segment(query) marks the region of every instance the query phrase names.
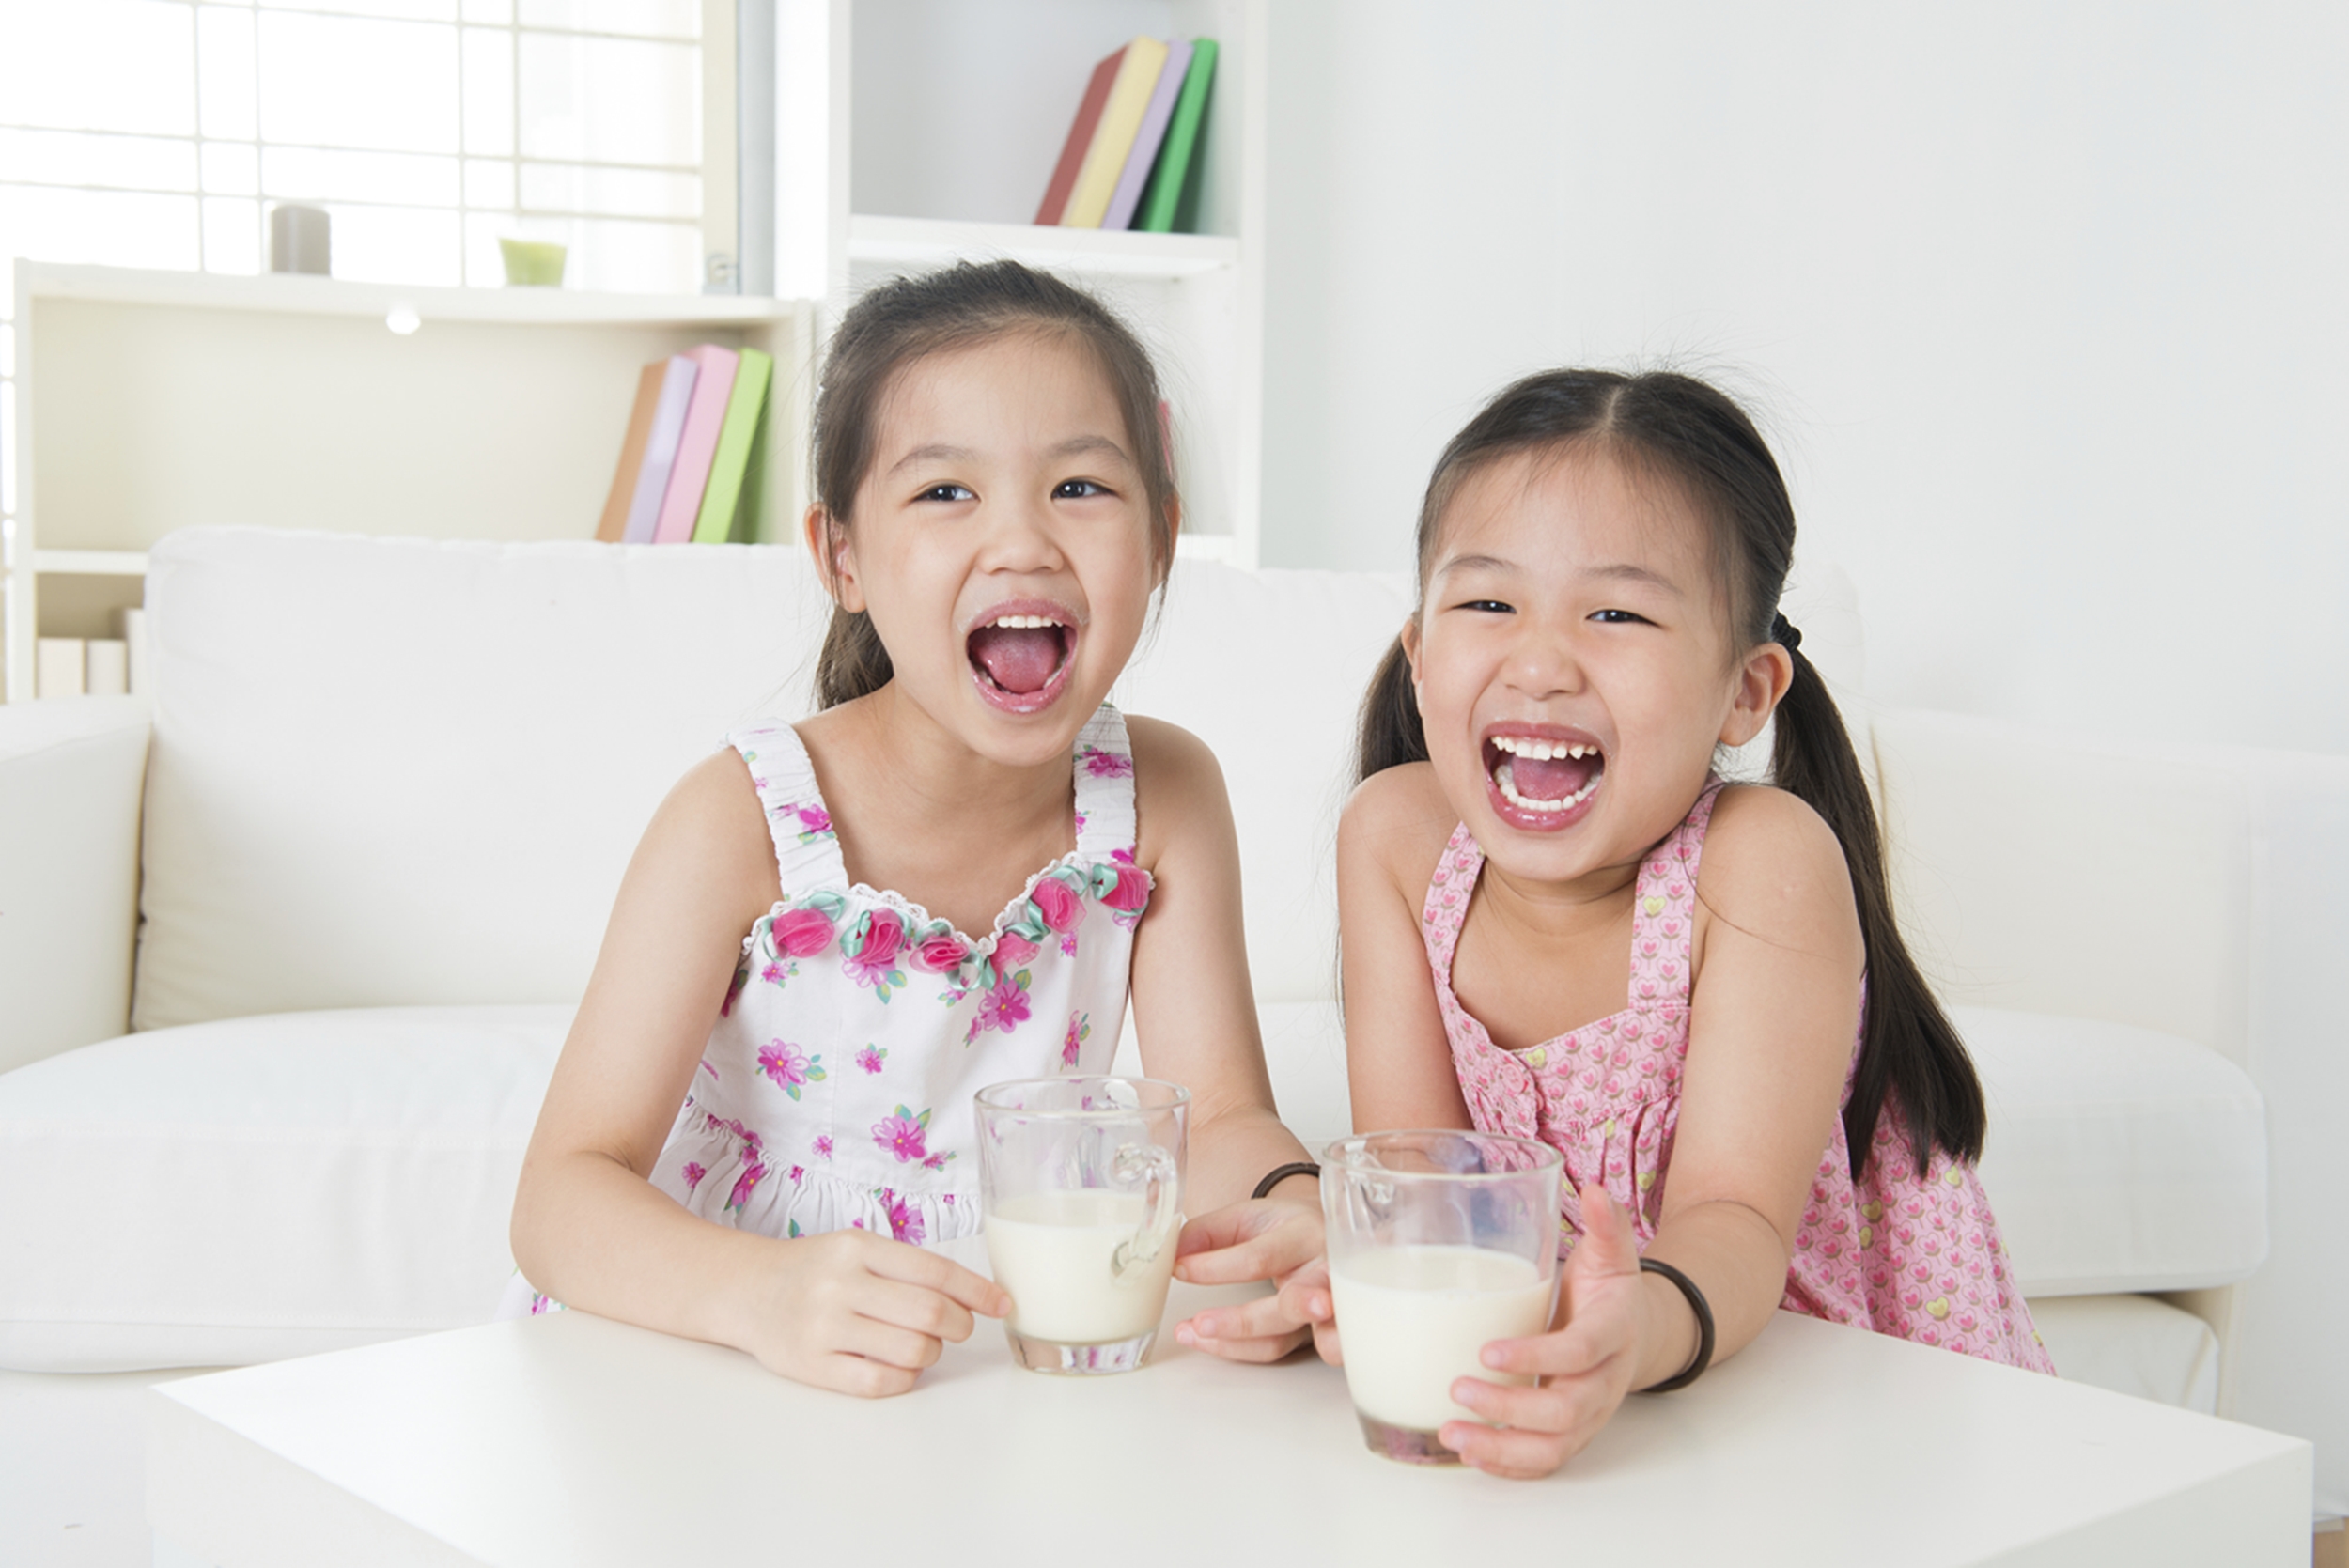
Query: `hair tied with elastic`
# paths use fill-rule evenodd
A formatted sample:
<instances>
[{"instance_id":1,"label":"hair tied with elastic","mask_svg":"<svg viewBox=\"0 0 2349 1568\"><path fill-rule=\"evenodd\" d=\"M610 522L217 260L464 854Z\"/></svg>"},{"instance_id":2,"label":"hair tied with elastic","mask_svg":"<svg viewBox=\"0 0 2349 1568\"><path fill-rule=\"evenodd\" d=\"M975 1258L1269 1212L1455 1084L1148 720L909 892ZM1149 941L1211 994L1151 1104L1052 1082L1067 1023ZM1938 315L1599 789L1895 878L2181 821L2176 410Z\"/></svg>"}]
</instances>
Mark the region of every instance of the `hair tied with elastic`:
<instances>
[{"instance_id":1,"label":"hair tied with elastic","mask_svg":"<svg viewBox=\"0 0 2349 1568\"><path fill-rule=\"evenodd\" d=\"M1790 654L1798 651L1802 640L1800 630L1787 620L1781 613L1774 613L1770 629L1771 640L1785 647Z\"/></svg>"}]
</instances>

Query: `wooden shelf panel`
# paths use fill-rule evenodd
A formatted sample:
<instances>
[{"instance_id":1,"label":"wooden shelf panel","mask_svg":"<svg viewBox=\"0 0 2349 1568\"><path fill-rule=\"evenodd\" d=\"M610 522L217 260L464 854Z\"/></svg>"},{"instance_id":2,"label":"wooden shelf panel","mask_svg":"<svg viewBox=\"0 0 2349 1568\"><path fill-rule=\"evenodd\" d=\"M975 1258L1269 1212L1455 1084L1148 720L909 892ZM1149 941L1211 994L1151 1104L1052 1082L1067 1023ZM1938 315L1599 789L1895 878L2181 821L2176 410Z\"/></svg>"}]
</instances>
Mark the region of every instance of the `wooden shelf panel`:
<instances>
[{"instance_id":1,"label":"wooden shelf panel","mask_svg":"<svg viewBox=\"0 0 2349 1568\"><path fill-rule=\"evenodd\" d=\"M428 326L434 319L525 325L715 325L764 323L782 319L799 308L796 303L730 295L635 295L548 288L422 287L288 274L237 275L18 262L18 294L94 302L324 316L381 318L397 307L412 308Z\"/></svg>"},{"instance_id":2,"label":"wooden shelf panel","mask_svg":"<svg viewBox=\"0 0 2349 1568\"><path fill-rule=\"evenodd\" d=\"M849 220L848 252L850 261L939 266L958 259L1011 258L1042 269L1093 275L1175 280L1236 268L1239 262L1240 241L1228 236L1143 233L863 215Z\"/></svg>"},{"instance_id":3,"label":"wooden shelf panel","mask_svg":"<svg viewBox=\"0 0 2349 1568\"><path fill-rule=\"evenodd\" d=\"M32 551L31 569L34 573L121 576L144 576L148 568L146 551L105 550L36 550Z\"/></svg>"}]
</instances>

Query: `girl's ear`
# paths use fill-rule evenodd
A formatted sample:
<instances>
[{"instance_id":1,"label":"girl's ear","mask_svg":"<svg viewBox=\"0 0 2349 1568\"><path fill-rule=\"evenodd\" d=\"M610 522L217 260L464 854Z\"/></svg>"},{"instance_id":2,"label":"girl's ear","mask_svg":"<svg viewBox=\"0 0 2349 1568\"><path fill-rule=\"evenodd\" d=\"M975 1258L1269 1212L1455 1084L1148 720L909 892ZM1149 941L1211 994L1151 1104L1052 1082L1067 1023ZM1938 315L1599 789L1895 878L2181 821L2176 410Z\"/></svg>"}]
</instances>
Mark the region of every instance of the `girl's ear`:
<instances>
[{"instance_id":1,"label":"girl's ear","mask_svg":"<svg viewBox=\"0 0 2349 1568\"><path fill-rule=\"evenodd\" d=\"M857 576L852 548L847 530L838 524L821 505L812 505L804 516L802 529L804 540L813 557L826 591L841 608L854 614L865 608Z\"/></svg>"},{"instance_id":2,"label":"girl's ear","mask_svg":"<svg viewBox=\"0 0 2349 1568\"><path fill-rule=\"evenodd\" d=\"M1418 692L1421 683L1419 661L1420 652L1420 632L1419 616L1416 611L1407 619L1398 640L1408 666L1414 696Z\"/></svg>"},{"instance_id":3,"label":"girl's ear","mask_svg":"<svg viewBox=\"0 0 2349 1568\"><path fill-rule=\"evenodd\" d=\"M1171 576L1181 529L1182 508L1179 496L1169 496L1166 507L1166 519L1163 528L1163 552L1157 552L1157 586L1163 586Z\"/></svg>"},{"instance_id":4,"label":"girl's ear","mask_svg":"<svg viewBox=\"0 0 2349 1568\"><path fill-rule=\"evenodd\" d=\"M1746 743L1759 734L1789 689L1795 674L1791 653L1777 642L1767 642L1755 646L1735 674L1731 706L1719 734L1720 744L1734 747Z\"/></svg>"}]
</instances>

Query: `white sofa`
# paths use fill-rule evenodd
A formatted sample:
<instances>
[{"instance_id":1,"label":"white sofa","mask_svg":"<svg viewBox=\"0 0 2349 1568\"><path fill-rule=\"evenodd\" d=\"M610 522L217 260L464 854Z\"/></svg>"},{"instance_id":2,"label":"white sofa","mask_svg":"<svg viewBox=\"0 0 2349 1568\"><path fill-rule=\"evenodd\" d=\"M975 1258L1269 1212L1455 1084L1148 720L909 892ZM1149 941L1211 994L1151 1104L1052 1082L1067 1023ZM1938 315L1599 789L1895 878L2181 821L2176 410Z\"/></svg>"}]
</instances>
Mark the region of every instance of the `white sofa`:
<instances>
[{"instance_id":1,"label":"white sofa","mask_svg":"<svg viewBox=\"0 0 2349 1568\"><path fill-rule=\"evenodd\" d=\"M484 1320L504 1288L510 1191L537 1107L634 836L674 777L754 712L801 713L826 607L796 551L471 545L218 529L174 536L152 553L148 595L159 694L0 708L0 1367L52 1373L256 1361ZM2349 1287L2335 1205L2349 1189L2349 1002L2331 980L2349 934L2349 760L2161 744L2110 748L1945 714L1860 711L1859 620L1842 577L1814 571L1789 608L1846 701L1881 784L1906 919L1977 1055L1993 1109L1983 1175L2058 1363L2069 1374L2316 1438L2321 1507L2349 1505L2349 1340L2328 1319ZM1251 960L1283 1110L1308 1140L1346 1130L1329 854L1361 685L1408 608L1402 578L1184 565L1118 700L1195 729L1223 759L1241 834Z\"/></svg>"}]
</instances>

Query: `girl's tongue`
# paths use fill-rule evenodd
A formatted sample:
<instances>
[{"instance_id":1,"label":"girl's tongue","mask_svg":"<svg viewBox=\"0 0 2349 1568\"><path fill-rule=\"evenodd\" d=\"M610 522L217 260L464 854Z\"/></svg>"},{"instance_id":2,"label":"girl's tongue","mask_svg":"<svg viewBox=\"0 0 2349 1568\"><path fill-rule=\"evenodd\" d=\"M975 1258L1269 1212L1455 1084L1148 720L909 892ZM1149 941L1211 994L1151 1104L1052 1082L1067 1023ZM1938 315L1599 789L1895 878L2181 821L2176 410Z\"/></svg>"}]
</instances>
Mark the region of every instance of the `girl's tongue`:
<instances>
[{"instance_id":1,"label":"girl's tongue","mask_svg":"<svg viewBox=\"0 0 2349 1568\"><path fill-rule=\"evenodd\" d=\"M1524 755L1502 755L1500 761L1511 769L1513 785L1519 796L1532 801L1560 801L1573 799L1603 766L1603 759L1595 753L1579 759L1563 756L1545 760Z\"/></svg>"},{"instance_id":2,"label":"girl's tongue","mask_svg":"<svg viewBox=\"0 0 2349 1568\"><path fill-rule=\"evenodd\" d=\"M990 625L974 631L968 642L970 657L996 685L1011 694L1025 695L1041 690L1051 677L1064 654L1064 629L1058 627L1020 628Z\"/></svg>"}]
</instances>

